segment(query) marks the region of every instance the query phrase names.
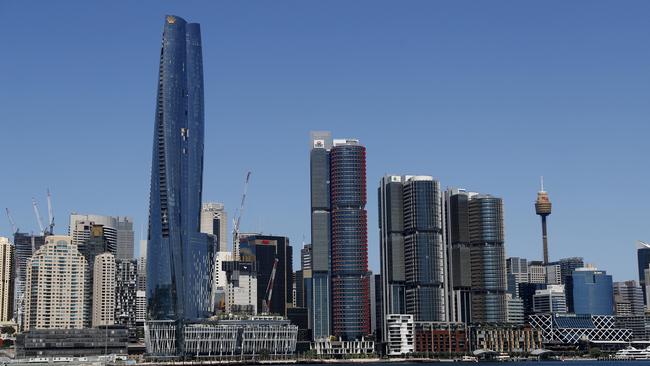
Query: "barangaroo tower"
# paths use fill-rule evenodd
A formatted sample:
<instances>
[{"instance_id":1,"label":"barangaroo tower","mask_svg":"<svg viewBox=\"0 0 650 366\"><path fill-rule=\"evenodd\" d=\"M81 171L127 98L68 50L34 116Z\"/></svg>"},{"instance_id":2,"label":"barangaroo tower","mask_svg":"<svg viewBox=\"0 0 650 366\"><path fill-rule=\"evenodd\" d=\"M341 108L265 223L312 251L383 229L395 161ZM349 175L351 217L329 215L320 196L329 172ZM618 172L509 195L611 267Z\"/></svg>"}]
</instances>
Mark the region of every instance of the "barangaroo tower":
<instances>
[{"instance_id":1,"label":"barangaroo tower","mask_svg":"<svg viewBox=\"0 0 650 366\"><path fill-rule=\"evenodd\" d=\"M165 16L157 92L152 158L147 256L147 319L152 330L161 322L175 323L177 348L182 344L181 326L183 322L206 317L210 302L212 258L213 244L206 234L200 233L200 222L203 163L204 124L203 70L200 28L199 24L189 23L177 16Z\"/></svg>"}]
</instances>

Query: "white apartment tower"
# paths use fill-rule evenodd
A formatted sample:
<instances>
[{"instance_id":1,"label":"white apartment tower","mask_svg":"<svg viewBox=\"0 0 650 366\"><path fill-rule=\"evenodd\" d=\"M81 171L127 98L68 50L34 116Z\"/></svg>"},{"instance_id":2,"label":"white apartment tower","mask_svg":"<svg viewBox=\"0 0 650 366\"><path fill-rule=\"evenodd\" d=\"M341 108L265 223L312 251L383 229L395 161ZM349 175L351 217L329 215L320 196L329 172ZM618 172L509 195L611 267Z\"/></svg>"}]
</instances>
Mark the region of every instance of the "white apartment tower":
<instances>
[{"instance_id":1,"label":"white apartment tower","mask_svg":"<svg viewBox=\"0 0 650 366\"><path fill-rule=\"evenodd\" d=\"M15 250L14 245L11 244L8 238L0 237L0 317L0 322L7 322L12 319L13 311L13 297L14 291L12 278L14 273L14 267L13 269Z\"/></svg>"},{"instance_id":2,"label":"white apartment tower","mask_svg":"<svg viewBox=\"0 0 650 366\"><path fill-rule=\"evenodd\" d=\"M395 356L408 354L414 352L414 319L413 315L401 314L388 314L386 317L387 337L386 341L387 353L390 356Z\"/></svg>"},{"instance_id":3,"label":"white apartment tower","mask_svg":"<svg viewBox=\"0 0 650 366\"><path fill-rule=\"evenodd\" d=\"M88 271L86 259L77 249L77 245L73 244L70 236L56 236L47 236L44 243L27 262L25 297L24 329L79 329L84 327L84 318L85 278Z\"/></svg>"},{"instance_id":4,"label":"white apartment tower","mask_svg":"<svg viewBox=\"0 0 650 366\"><path fill-rule=\"evenodd\" d=\"M202 204L200 226L200 232L215 236L215 242L217 245L216 251L219 252L227 251L228 240L227 229L227 214L224 209L224 205L222 203L208 202Z\"/></svg>"},{"instance_id":5,"label":"white apartment tower","mask_svg":"<svg viewBox=\"0 0 650 366\"><path fill-rule=\"evenodd\" d=\"M106 252L95 257L93 276L92 322L92 326L95 327L115 324L115 301L116 279L116 262L113 254Z\"/></svg>"},{"instance_id":6,"label":"white apartment tower","mask_svg":"<svg viewBox=\"0 0 650 366\"><path fill-rule=\"evenodd\" d=\"M103 225L104 235L107 240L107 245L110 252L114 254L117 260L129 260L134 258L134 239L133 222L131 218L127 217L119 217L85 214L71 214L70 219L69 234L72 238L72 243L80 247L90 238L90 231L93 225Z\"/></svg>"}]
</instances>

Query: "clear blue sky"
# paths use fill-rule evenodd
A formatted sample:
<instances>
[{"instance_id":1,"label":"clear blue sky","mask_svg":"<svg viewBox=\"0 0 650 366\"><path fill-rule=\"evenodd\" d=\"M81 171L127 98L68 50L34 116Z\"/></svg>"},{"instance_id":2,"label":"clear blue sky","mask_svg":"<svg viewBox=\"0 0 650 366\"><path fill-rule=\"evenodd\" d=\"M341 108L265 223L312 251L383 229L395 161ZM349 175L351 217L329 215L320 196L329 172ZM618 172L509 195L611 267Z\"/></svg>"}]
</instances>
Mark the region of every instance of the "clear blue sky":
<instances>
[{"instance_id":1,"label":"clear blue sky","mask_svg":"<svg viewBox=\"0 0 650 366\"><path fill-rule=\"evenodd\" d=\"M67 215L71 212L134 216L137 226L146 225L156 80L164 14L175 14L202 25L204 54L206 121L204 200L224 201L231 215L239 200L246 170L253 171L243 229L289 236L296 247L309 238L308 131L330 129L336 137L358 137L368 148L368 193L370 267L379 268L376 187L382 174L432 174L445 186L459 186L505 198L507 255L541 259L540 224L532 206L542 174L555 209L549 219L550 258L580 255L621 280L636 278L635 239L650 239L648 146L650 105L650 2L644 1L304 1L124 1L0 2L0 132L0 207L10 207L21 230L37 230L30 200L35 195L45 212L45 191L48 186L53 194L58 233L67 231ZM6 218L1 217L0 236L12 234Z\"/></svg>"}]
</instances>

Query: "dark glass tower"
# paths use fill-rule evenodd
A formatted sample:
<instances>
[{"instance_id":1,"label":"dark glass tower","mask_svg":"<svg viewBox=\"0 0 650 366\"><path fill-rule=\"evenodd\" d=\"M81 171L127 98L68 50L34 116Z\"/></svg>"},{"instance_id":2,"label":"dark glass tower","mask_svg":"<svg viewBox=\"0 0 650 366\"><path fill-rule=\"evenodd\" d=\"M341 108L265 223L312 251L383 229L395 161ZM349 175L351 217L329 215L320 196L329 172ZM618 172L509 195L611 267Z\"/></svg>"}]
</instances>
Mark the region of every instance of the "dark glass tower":
<instances>
[{"instance_id":1,"label":"dark glass tower","mask_svg":"<svg viewBox=\"0 0 650 366\"><path fill-rule=\"evenodd\" d=\"M156 106L152 162L147 257L147 278L148 320L184 320L201 318L207 315L210 303L212 255L213 248L206 234L200 233L200 220L202 185L204 130L203 73L200 29L199 24L189 23L177 16L167 16L165 20L161 52Z\"/></svg>"},{"instance_id":2,"label":"dark glass tower","mask_svg":"<svg viewBox=\"0 0 650 366\"><path fill-rule=\"evenodd\" d=\"M650 244L639 241L637 244L637 254L638 266L639 282L643 292L644 298L644 304L646 301L646 286L650 284L645 283L645 270L649 268L650 264Z\"/></svg>"},{"instance_id":3,"label":"dark glass tower","mask_svg":"<svg viewBox=\"0 0 650 366\"><path fill-rule=\"evenodd\" d=\"M471 323L471 287L472 283L470 253L469 218L469 195L466 191L458 189L448 189L445 193L445 210L447 253L447 274L449 317L451 321Z\"/></svg>"},{"instance_id":4,"label":"dark glass tower","mask_svg":"<svg viewBox=\"0 0 650 366\"><path fill-rule=\"evenodd\" d=\"M355 140L335 140L330 153L331 234L331 272L332 294L332 321L333 335L345 340L354 340L371 334L368 267L366 194L366 149Z\"/></svg>"},{"instance_id":5,"label":"dark glass tower","mask_svg":"<svg viewBox=\"0 0 650 366\"><path fill-rule=\"evenodd\" d=\"M472 321L478 323L501 323L506 321L506 273L504 240L503 207L501 199L487 195L472 196L469 202L469 229L471 270L472 312Z\"/></svg>"},{"instance_id":6,"label":"dark glass tower","mask_svg":"<svg viewBox=\"0 0 650 366\"><path fill-rule=\"evenodd\" d=\"M15 252L14 259L14 272L15 278L14 293L14 308L15 316L20 328L22 325L22 312L24 308L24 294L27 269L27 260L45 243L45 236L35 236L27 233L15 232L14 237Z\"/></svg>"},{"instance_id":7,"label":"dark glass tower","mask_svg":"<svg viewBox=\"0 0 650 366\"><path fill-rule=\"evenodd\" d=\"M385 320L389 314L412 314L415 321L446 321L446 306L444 286L444 257L442 207L442 201L439 183L429 176L385 176L380 183L379 194L380 230L381 244L380 248L382 272L386 274L382 286L382 293L386 300L383 311ZM385 329L384 340L388 337Z\"/></svg>"},{"instance_id":8,"label":"dark glass tower","mask_svg":"<svg viewBox=\"0 0 650 366\"><path fill-rule=\"evenodd\" d=\"M331 246L330 233L331 229L330 222L331 216L330 193L330 151L332 144L331 134L327 132L311 132L310 169L311 213L311 240L312 244L311 259L312 276L311 281L311 299L306 299L310 313L313 338L317 339L331 336L331 311L330 260Z\"/></svg>"}]
</instances>

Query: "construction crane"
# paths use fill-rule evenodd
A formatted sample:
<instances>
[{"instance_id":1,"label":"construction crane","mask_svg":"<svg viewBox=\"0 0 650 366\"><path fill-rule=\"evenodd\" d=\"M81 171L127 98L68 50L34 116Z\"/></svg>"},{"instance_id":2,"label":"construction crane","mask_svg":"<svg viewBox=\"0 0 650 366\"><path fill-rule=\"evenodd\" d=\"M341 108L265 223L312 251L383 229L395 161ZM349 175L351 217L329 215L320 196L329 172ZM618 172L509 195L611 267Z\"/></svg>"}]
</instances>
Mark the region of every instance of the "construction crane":
<instances>
[{"instance_id":1,"label":"construction crane","mask_svg":"<svg viewBox=\"0 0 650 366\"><path fill-rule=\"evenodd\" d=\"M49 188L47 190L47 195L48 215L48 234L53 236L54 232L54 225L55 227L52 205L51 196Z\"/></svg>"},{"instance_id":2,"label":"construction crane","mask_svg":"<svg viewBox=\"0 0 650 366\"><path fill-rule=\"evenodd\" d=\"M39 211L37 202L36 202L35 198L32 198L32 204L33 208L41 234L45 234L46 232L46 230L43 225L42 219Z\"/></svg>"},{"instance_id":3,"label":"construction crane","mask_svg":"<svg viewBox=\"0 0 650 366\"><path fill-rule=\"evenodd\" d=\"M16 225L12 217L8 208L6 208L6 214L10 223L12 227L12 234L14 234L18 232L19 230L16 226Z\"/></svg>"},{"instance_id":4,"label":"construction crane","mask_svg":"<svg viewBox=\"0 0 650 366\"><path fill-rule=\"evenodd\" d=\"M241 218L242 214L243 214L248 185L250 180L251 175L251 171L248 171L245 180L244 188L240 206L236 216L233 220L233 252L235 260L238 261L240 260L239 255L239 234Z\"/></svg>"},{"instance_id":5,"label":"construction crane","mask_svg":"<svg viewBox=\"0 0 650 366\"><path fill-rule=\"evenodd\" d=\"M268 314L269 312L270 314L270 304L272 297L273 286L277 267L278 262L279 262L278 258L275 258L269 281L267 287L264 299L263 300L263 312Z\"/></svg>"}]
</instances>

